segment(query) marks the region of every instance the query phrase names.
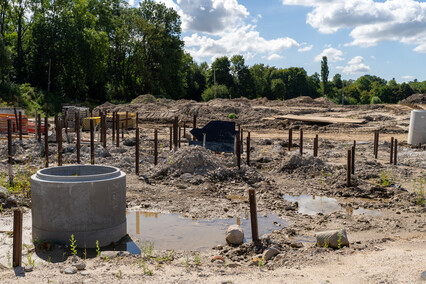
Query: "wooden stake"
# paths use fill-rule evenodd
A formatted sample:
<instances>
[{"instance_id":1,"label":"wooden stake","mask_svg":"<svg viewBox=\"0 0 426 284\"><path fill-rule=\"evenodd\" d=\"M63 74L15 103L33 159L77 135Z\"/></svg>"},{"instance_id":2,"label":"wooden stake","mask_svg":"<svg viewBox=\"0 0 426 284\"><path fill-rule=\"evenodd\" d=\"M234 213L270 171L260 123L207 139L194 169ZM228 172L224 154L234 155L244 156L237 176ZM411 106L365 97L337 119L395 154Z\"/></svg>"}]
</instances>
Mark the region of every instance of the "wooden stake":
<instances>
[{"instance_id":1,"label":"wooden stake","mask_svg":"<svg viewBox=\"0 0 426 284\"><path fill-rule=\"evenodd\" d=\"M17 267L21 266L22 258L22 233L23 215L21 210L15 208L14 213L13 234L13 267Z\"/></svg>"},{"instance_id":2,"label":"wooden stake","mask_svg":"<svg viewBox=\"0 0 426 284\"><path fill-rule=\"evenodd\" d=\"M300 129L300 143L299 147L300 155L303 155L303 129Z\"/></svg>"},{"instance_id":3,"label":"wooden stake","mask_svg":"<svg viewBox=\"0 0 426 284\"><path fill-rule=\"evenodd\" d=\"M350 187L351 185L351 165L352 155L352 151L350 150L348 150L347 157L347 187Z\"/></svg>"},{"instance_id":4,"label":"wooden stake","mask_svg":"<svg viewBox=\"0 0 426 284\"><path fill-rule=\"evenodd\" d=\"M136 154L135 169L136 175L139 175L139 145L140 143L139 138L140 140L139 133L139 128L136 128Z\"/></svg>"},{"instance_id":5,"label":"wooden stake","mask_svg":"<svg viewBox=\"0 0 426 284\"><path fill-rule=\"evenodd\" d=\"M154 132L154 165L157 165L158 161L158 136L157 129L155 129Z\"/></svg>"},{"instance_id":6,"label":"wooden stake","mask_svg":"<svg viewBox=\"0 0 426 284\"><path fill-rule=\"evenodd\" d=\"M396 138L394 141L394 165L397 165L397 154L398 148L397 150L398 146L398 141Z\"/></svg>"},{"instance_id":7,"label":"wooden stake","mask_svg":"<svg viewBox=\"0 0 426 284\"><path fill-rule=\"evenodd\" d=\"M45 126L44 130L45 150L45 167L48 168L49 166L49 154L48 137L48 117L45 117L44 119L45 123L44 121Z\"/></svg>"},{"instance_id":8,"label":"wooden stake","mask_svg":"<svg viewBox=\"0 0 426 284\"><path fill-rule=\"evenodd\" d=\"M255 242L259 241L258 231L257 212L256 204L255 191L254 189L249 189L249 194L250 212L251 226L252 234L252 238L253 242Z\"/></svg>"},{"instance_id":9,"label":"wooden stake","mask_svg":"<svg viewBox=\"0 0 426 284\"><path fill-rule=\"evenodd\" d=\"M90 139L91 157L91 164L94 165L95 163L95 155L94 150L95 152L94 145L94 127L95 121L94 119L90 119Z\"/></svg>"},{"instance_id":10,"label":"wooden stake","mask_svg":"<svg viewBox=\"0 0 426 284\"><path fill-rule=\"evenodd\" d=\"M248 132L247 137L247 144L246 146L247 150L246 148L247 158L247 165L250 166L250 154L251 150L250 146L251 148L250 144L251 140L250 142L250 132Z\"/></svg>"},{"instance_id":11,"label":"wooden stake","mask_svg":"<svg viewBox=\"0 0 426 284\"><path fill-rule=\"evenodd\" d=\"M59 117L58 119L57 132L57 136L58 144L57 142L58 148L58 166L62 166L62 121Z\"/></svg>"},{"instance_id":12,"label":"wooden stake","mask_svg":"<svg viewBox=\"0 0 426 284\"><path fill-rule=\"evenodd\" d=\"M22 113L23 112L19 111L19 139L22 143L23 128L22 130Z\"/></svg>"},{"instance_id":13,"label":"wooden stake","mask_svg":"<svg viewBox=\"0 0 426 284\"><path fill-rule=\"evenodd\" d=\"M75 115L75 123L76 141L76 152L77 156L76 159L78 164L82 163L81 162L80 157L80 116L79 112L76 112Z\"/></svg>"}]
</instances>

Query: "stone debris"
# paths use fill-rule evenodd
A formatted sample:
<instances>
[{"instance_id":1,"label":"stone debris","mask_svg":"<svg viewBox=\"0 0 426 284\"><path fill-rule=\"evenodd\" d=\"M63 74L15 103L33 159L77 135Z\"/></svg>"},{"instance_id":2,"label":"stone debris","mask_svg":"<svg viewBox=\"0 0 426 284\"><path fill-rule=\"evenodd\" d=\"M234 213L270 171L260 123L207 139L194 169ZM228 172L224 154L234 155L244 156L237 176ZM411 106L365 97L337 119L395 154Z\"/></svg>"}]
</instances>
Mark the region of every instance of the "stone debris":
<instances>
[{"instance_id":1,"label":"stone debris","mask_svg":"<svg viewBox=\"0 0 426 284\"><path fill-rule=\"evenodd\" d=\"M328 247L336 249L340 249L344 246L349 246L349 243L346 231L345 229L341 229L339 230L333 230L321 232L318 232L315 234L317 245L321 247Z\"/></svg>"},{"instance_id":2,"label":"stone debris","mask_svg":"<svg viewBox=\"0 0 426 284\"><path fill-rule=\"evenodd\" d=\"M279 250L276 248L272 247L267 249L263 252L263 260L267 261L271 259L277 255L279 254Z\"/></svg>"},{"instance_id":3,"label":"stone debris","mask_svg":"<svg viewBox=\"0 0 426 284\"><path fill-rule=\"evenodd\" d=\"M77 272L77 268L73 267L69 267L65 268L63 272L66 274L76 274Z\"/></svg>"},{"instance_id":4,"label":"stone debris","mask_svg":"<svg viewBox=\"0 0 426 284\"><path fill-rule=\"evenodd\" d=\"M244 233L242 229L239 225L232 225L227 229L226 234L226 241L228 244L235 245L239 245L243 243L244 235Z\"/></svg>"}]
</instances>

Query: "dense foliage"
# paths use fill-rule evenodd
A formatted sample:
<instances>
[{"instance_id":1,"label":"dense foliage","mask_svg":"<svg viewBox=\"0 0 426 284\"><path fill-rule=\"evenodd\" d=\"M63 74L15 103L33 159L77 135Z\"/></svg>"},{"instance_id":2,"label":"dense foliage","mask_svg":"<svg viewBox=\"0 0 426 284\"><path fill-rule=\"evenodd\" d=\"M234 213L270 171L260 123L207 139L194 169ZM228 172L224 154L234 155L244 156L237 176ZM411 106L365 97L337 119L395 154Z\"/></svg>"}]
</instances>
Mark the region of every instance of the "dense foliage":
<instances>
[{"instance_id":1,"label":"dense foliage","mask_svg":"<svg viewBox=\"0 0 426 284\"><path fill-rule=\"evenodd\" d=\"M147 0L141 1L138 8L131 7L123 0L13 0L0 0L0 99L10 105L19 105L31 110L37 109L49 113L59 111L61 103L69 102L93 105L107 101L118 102L129 102L139 95L149 93L155 96L176 99L208 100L213 98L262 97L285 100L304 95L314 97L324 95L340 103L343 87L345 95L345 103L353 104L380 103L395 103L415 92L426 92L426 81L397 84L394 79L388 82L376 76L365 75L356 80L343 81L338 73L329 82L328 75L327 57L323 57L321 64L321 76L317 73L310 76L300 67L279 68L258 64L247 66L243 56L235 55L230 58L224 56L216 59L211 65L195 62L190 55L184 52L184 44L181 38L181 22L177 12L162 4Z\"/></svg>"}]
</instances>

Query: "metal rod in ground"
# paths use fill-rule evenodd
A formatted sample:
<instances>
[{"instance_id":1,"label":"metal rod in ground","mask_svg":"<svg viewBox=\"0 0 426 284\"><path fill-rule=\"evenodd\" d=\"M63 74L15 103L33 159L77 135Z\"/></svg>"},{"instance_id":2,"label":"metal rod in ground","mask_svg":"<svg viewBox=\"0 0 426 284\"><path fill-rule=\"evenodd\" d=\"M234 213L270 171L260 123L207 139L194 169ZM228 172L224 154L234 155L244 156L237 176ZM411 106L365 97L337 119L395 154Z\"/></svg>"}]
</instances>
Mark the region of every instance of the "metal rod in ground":
<instances>
[{"instance_id":1,"label":"metal rod in ground","mask_svg":"<svg viewBox=\"0 0 426 284\"><path fill-rule=\"evenodd\" d=\"M75 114L75 123L76 141L77 139L76 146L76 152L77 156L76 159L78 164L80 164L81 160L80 159L80 119L79 114L77 111Z\"/></svg>"},{"instance_id":2,"label":"metal rod in ground","mask_svg":"<svg viewBox=\"0 0 426 284\"><path fill-rule=\"evenodd\" d=\"M138 126L139 120L139 114L140 113L136 112L135 125L136 128L139 128L139 124Z\"/></svg>"},{"instance_id":3,"label":"metal rod in ground","mask_svg":"<svg viewBox=\"0 0 426 284\"><path fill-rule=\"evenodd\" d=\"M116 125L115 120L115 112L112 112L112 145L114 145L115 141L115 129Z\"/></svg>"},{"instance_id":4,"label":"metal rod in ground","mask_svg":"<svg viewBox=\"0 0 426 284\"><path fill-rule=\"evenodd\" d=\"M125 130L128 131L128 125L129 113L130 112L126 111L126 117L125 126Z\"/></svg>"},{"instance_id":5,"label":"metal rod in ground","mask_svg":"<svg viewBox=\"0 0 426 284\"><path fill-rule=\"evenodd\" d=\"M179 149L181 146L181 127L177 128L179 129L178 133L179 133L178 137L179 135L178 143Z\"/></svg>"},{"instance_id":6,"label":"metal rod in ground","mask_svg":"<svg viewBox=\"0 0 426 284\"><path fill-rule=\"evenodd\" d=\"M238 135L236 135L236 148L237 164L237 165L240 170L241 164L241 145L240 136Z\"/></svg>"},{"instance_id":7,"label":"metal rod in ground","mask_svg":"<svg viewBox=\"0 0 426 284\"><path fill-rule=\"evenodd\" d=\"M22 258L22 233L23 215L22 211L18 209L15 209L14 212L13 234L13 267L16 267L21 266Z\"/></svg>"},{"instance_id":8,"label":"metal rod in ground","mask_svg":"<svg viewBox=\"0 0 426 284\"><path fill-rule=\"evenodd\" d=\"M125 123L122 122L121 125L122 135L122 139L124 142L124 135Z\"/></svg>"},{"instance_id":9,"label":"metal rod in ground","mask_svg":"<svg viewBox=\"0 0 426 284\"><path fill-rule=\"evenodd\" d=\"M197 115L194 115L193 118L193 129L195 129L197 124ZM195 141L196 140L195 136L193 136L193 140Z\"/></svg>"},{"instance_id":10,"label":"metal rod in ground","mask_svg":"<svg viewBox=\"0 0 426 284\"><path fill-rule=\"evenodd\" d=\"M313 156L316 157L317 157L318 151L318 135L316 135L315 139L314 137L314 141L313 145L314 143L313 147L314 145L313 152Z\"/></svg>"},{"instance_id":11,"label":"metal rod in ground","mask_svg":"<svg viewBox=\"0 0 426 284\"><path fill-rule=\"evenodd\" d=\"M391 137L390 148L390 164L393 164L393 158L394 142L394 137Z\"/></svg>"},{"instance_id":12,"label":"metal rod in ground","mask_svg":"<svg viewBox=\"0 0 426 284\"><path fill-rule=\"evenodd\" d=\"M18 115L16 108L15 106L14 108L15 122L16 126L16 130L19 131Z\"/></svg>"},{"instance_id":13,"label":"metal rod in ground","mask_svg":"<svg viewBox=\"0 0 426 284\"><path fill-rule=\"evenodd\" d=\"M170 151L171 151L173 146L172 147L173 143L173 137L172 139L173 135L173 127L169 127L170 131L170 135L169 144Z\"/></svg>"},{"instance_id":14,"label":"metal rod in ground","mask_svg":"<svg viewBox=\"0 0 426 284\"><path fill-rule=\"evenodd\" d=\"M35 110L34 120L35 122L34 127L34 131L35 137L34 135L35 142L37 139L37 110ZM55 127L56 125L56 119L55 121Z\"/></svg>"},{"instance_id":15,"label":"metal rod in ground","mask_svg":"<svg viewBox=\"0 0 426 284\"><path fill-rule=\"evenodd\" d=\"M205 149L206 145L206 133L202 133L203 135L203 146Z\"/></svg>"},{"instance_id":16,"label":"metal rod in ground","mask_svg":"<svg viewBox=\"0 0 426 284\"><path fill-rule=\"evenodd\" d=\"M250 144L251 140L250 142L250 132L248 132L247 135L247 143L246 147L247 161L247 165L250 166L250 150L251 152L250 146L251 148Z\"/></svg>"},{"instance_id":17,"label":"metal rod in ground","mask_svg":"<svg viewBox=\"0 0 426 284\"><path fill-rule=\"evenodd\" d=\"M350 150L348 150L347 157L347 174L346 183L347 187L350 187L351 185L351 167L352 155L352 151Z\"/></svg>"},{"instance_id":18,"label":"metal rod in ground","mask_svg":"<svg viewBox=\"0 0 426 284\"><path fill-rule=\"evenodd\" d=\"M23 112L19 111L19 139L22 143L23 128L22 130L22 113Z\"/></svg>"},{"instance_id":19,"label":"metal rod in ground","mask_svg":"<svg viewBox=\"0 0 426 284\"><path fill-rule=\"evenodd\" d=\"M288 146L288 150L290 151L292 147L292 135L293 137L292 132L293 132L291 128L289 130L289 137Z\"/></svg>"},{"instance_id":20,"label":"metal rod in ground","mask_svg":"<svg viewBox=\"0 0 426 284\"><path fill-rule=\"evenodd\" d=\"M120 139L119 135L120 125L119 125L120 120L120 116L117 111L116 114L116 120L115 118L116 122L116 147L119 147Z\"/></svg>"},{"instance_id":21,"label":"metal rod in ground","mask_svg":"<svg viewBox=\"0 0 426 284\"><path fill-rule=\"evenodd\" d=\"M394 143L394 165L397 165L397 156L398 140L396 139L395 138Z\"/></svg>"},{"instance_id":22,"label":"metal rod in ground","mask_svg":"<svg viewBox=\"0 0 426 284\"><path fill-rule=\"evenodd\" d=\"M135 149L136 153L135 169L136 175L139 175L139 145L140 143L139 138L140 140L139 133L139 128L136 128L136 142Z\"/></svg>"},{"instance_id":23,"label":"metal rod in ground","mask_svg":"<svg viewBox=\"0 0 426 284\"><path fill-rule=\"evenodd\" d=\"M12 155L12 123L11 119L8 119L7 122L8 140L8 163L9 181L10 185L14 184L13 183L13 175L12 166L13 162Z\"/></svg>"},{"instance_id":24,"label":"metal rod in ground","mask_svg":"<svg viewBox=\"0 0 426 284\"><path fill-rule=\"evenodd\" d=\"M300 155L303 155L303 129L300 129L300 143L299 147Z\"/></svg>"},{"instance_id":25,"label":"metal rod in ground","mask_svg":"<svg viewBox=\"0 0 426 284\"><path fill-rule=\"evenodd\" d=\"M58 137L59 139L58 130L58 116L59 115L55 114L55 121L54 119L55 125L55 129L56 139L56 143L58 143Z\"/></svg>"},{"instance_id":26,"label":"metal rod in ground","mask_svg":"<svg viewBox=\"0 0 426 284\"><path fill-rule=\"evenodd\" d=\"M173 123L173 139L174 149L176 150L178 146L178 117L175 117Z\"/></svg>"},{"instance_id":27,"label":"metal rod in ground","mask_svg":"<svg viewBox=\"0 0 426 284\"><path fill-rule=\"evenodd\" d=\"M48 162L49 157L49 153L48 138L48 117L46 117L44 118L44 122L45 128L44 128L45 152L45 167L48 168L49 166L49 160Z\"/></svg>"},{"instance_id":28,"label":"metal rod in ground","mask_svg":"<svg viewBox=\"0 0 426 284\"><path fill-rule=\"evenodd\" d=\"M185 138L186 136L186 122L184 122L183 127L183 134L182 138Z\"/></svg>"},{"instance_id":29,"label":"metal rod in ground","mask_svg":"<svg viewBox=\"0 0 426 284\"><path fill-rule=\"evenodd\" d=\"M58 148L58 166L62 166L62 121L59 117L58 120L57 130Z\"/></svg>"},{"instance_id":30,"label":"metal rod in ground","mask_svg":"<svg viewBox=\"0 0 426 284\"><path fill-rule=\"evenodd\" d=\"M107 144L106 142L107 138L107 125L106 121L107 115L105 114L103 114L102 119L102 133L103 139L102 137L103 147L106 148Z\"/></svg>"},{"instance_id":31,"label":"metal rod in ground","mask_svg":"<svg viewBox=\"0 0 426 284\"><path fill-rule=\"evenodd\" d=\"M243 142L244 142L243 133L243 128L241 128L240 131L241 136L240 139L241 149L241 153L244 153Z\"/></svg>"},{"instance_id":32,"label":"metal rod in ground","mask_svg":"<svg viewBox=\"0 0 426 284\"><path fill-rule=\"evenodd\" d=\"M69 112L65 111L64 118L64 123L65 133L67 137L67 141L69 144L68 137L68 113Z\"/></svg>"},{"instance_id":33,"label":"metal rod in ground","mask_svg":"<svg viewBox=\"0 0 426 284\"><path fill-rule=\"evenodd\" d=\"M42 130L41 123L42 125L41 118L41 114L38 114L38 119L37 117L38 125L38 132L37 130L38 134L38 138L37 139L40 144L41 140L41 128Z\"/></svg>"},{"instance_id":34,"label":"metal rod in ground","mask_svg":"<svg viewBox=\"0 0 426 284\"><path fill-rule=\"evenodd\" d=\"M104 127L103 122L103 114L101 110L99 110L100 122L99 128L100 136L100 141L102 144L103 146L103 131Z\"/></svg>"},{"instance_id":35,"label":"metal rod in ground","mask_svg":"<svg viewBox=\"0 0 426 284\"><path fill-rule=\"evenodd\" d=\"M379 158L378 157L379 140L379 133L378 131L374 132L376 133L375 140L375 151L374 156L375 154L375 159Z\"/></svg>"},{"instance_id":36,"label":"metal rod in ground","mask_svg":"<svg viewBox=\"0 0 426 284\"><path fill-rule=\"evenodd\" d=\"M252 238L253 242L255 242L259 241L258 231L257 212L256 204L255 191L254 189L249 189L249 194L250 212L251 226L252 234Z\"/></svg>"},{"instance_id":37,"label":"metal rod in ground","mask_svg":"<svg viewBox=\"0 0 426 284\"><path fill-rule=\"evenodd\" d=\"M154 165L157 165L158 161L158 132L156 128L154 131Z\"/></svg>"},{"instance_id":38,"label":"metal rod in ground","mask_svg":"<svg viewBox=\"0 0 426 284\"><path fill-rule=\"evenodd\" d=\"M351 155L351 174L354 175L355 173L355 146L352 146Z\"/></svg>"},{"instance_id":39,"label":"metal rod in ground","mask_svg":"<svg viewBox=\"0 0 426 284\"><path fill-rule=\"evenodd\" d=\"M93 165L95 164L94 141L94 127L95 121L94 119L90 119L90 143L91 155L90 153L91 159L91 164Z\"/></svg>"}]
</instances>

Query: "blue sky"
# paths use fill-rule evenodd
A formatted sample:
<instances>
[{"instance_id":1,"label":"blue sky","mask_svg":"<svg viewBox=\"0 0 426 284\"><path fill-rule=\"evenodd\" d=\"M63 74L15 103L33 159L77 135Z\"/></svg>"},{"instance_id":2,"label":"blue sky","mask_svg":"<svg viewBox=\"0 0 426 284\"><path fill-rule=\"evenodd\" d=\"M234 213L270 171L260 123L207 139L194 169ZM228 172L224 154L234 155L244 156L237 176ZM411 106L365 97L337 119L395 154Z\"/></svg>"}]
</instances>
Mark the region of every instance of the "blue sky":
<instances>
[{"instance_id":1,"label":"blue sky","mask_svg":"<svg viewBox=\"0 0 426 284\"><path fill-rule=\"evenodd\" d=\"M185 43L185 48L198 63L204 61L211 63L216 57L240 54L244 56L247 65L260 63L281 68L294 67L303 67L309 75L320 71L320 62L323 55L327 55L331 78L338 72L345 79L355 79L365 74L377 75L387 80L395 78L398 83L415 79L422 81L426 80L426 1L398 0L375 1L371 0L198 0L157 0L178 11L181 17L183 30L182 37ZM138 0L129 0L129 5L138 6Z\"/></svg>"}]
</instances>

